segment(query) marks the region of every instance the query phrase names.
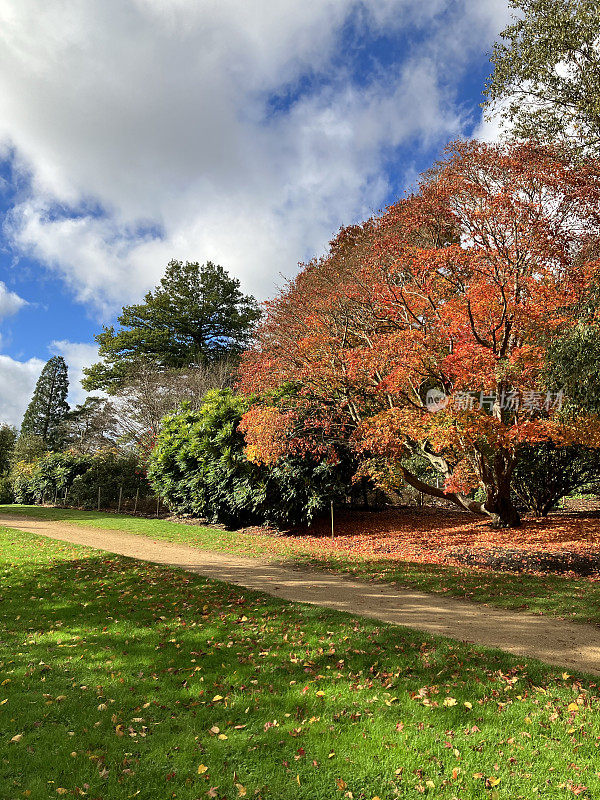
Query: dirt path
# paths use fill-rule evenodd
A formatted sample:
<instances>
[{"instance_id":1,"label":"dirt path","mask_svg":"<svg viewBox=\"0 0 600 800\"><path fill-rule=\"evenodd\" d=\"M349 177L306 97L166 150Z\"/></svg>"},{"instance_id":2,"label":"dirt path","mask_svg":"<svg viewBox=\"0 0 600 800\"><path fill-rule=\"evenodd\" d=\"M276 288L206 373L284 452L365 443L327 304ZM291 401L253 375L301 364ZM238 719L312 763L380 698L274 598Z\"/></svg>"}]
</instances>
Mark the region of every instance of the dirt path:
<instances>
[{"instance_id":1,"label":"dirt path","mask_svg":"<svg viewBox=\"0 0 600 800\"><path fill-rule=\"evenodd\" d=\"M145 536L19 516L1 514L0 522L8 527L148 561L177 567L211 578L265 592L284 599L318 605L453 638L462 641L501 649L520 656L534 657L551 664L600 675L600 627L565 622L547 617L498 609L459 600L411 590L398 589L384 584L360 582L340 575L272 563L263 559L244 558L214 551L206 551L184 545L154 540Z\"/></svg>"}]
</instances>

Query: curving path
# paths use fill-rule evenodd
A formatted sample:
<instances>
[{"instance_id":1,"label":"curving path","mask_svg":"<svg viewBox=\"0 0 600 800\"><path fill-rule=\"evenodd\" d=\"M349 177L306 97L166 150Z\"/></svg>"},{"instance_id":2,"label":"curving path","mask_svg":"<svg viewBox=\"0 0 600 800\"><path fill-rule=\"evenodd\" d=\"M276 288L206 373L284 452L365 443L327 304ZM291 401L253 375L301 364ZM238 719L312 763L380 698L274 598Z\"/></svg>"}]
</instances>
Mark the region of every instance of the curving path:
<instances>
[{"instance_id":1,"label":"curving path","mask_svg":"<svg viewBox=\"0 0 600 800\"><path fill-rule=\"evenodd\" d=\"M151 562L177 567L210 578L246 587L288 600L313 604L453 638L465 642L501 649L520 656L533 657L554 665L600 675L600 627L566 622L548 617L493 608L461 600L383 584L362 582L337 574L306 569L260 559L248 558L156 540L146 536L1 513L0 522L8 527Z\"/></svg>"}]
</instances>

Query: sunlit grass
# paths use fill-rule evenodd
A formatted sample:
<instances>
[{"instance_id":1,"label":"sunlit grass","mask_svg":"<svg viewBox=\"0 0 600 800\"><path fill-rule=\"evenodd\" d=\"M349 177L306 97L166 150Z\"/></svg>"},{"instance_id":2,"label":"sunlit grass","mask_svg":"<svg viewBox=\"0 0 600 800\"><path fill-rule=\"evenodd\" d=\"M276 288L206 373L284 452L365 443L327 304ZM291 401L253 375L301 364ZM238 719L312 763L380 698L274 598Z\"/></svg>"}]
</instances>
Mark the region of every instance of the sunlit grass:
<instances>
[{"instance_id":1,"label":"sunlit grass","mask_svg":"<svg viewBox=\"0 0 600 800\"><path fill-rule=\"evenodd\" d=\"M524 610L562 617L573 621L600 624L600 581L587 578L576 578L552 575L517 574L449 565L435 565L393 560L388 558L374 559L357 555L351 558L343 553L328 553L323 549L316 549L298 539L291 540L273 535L226 530L216 527L191 525L160 519L147 519L101 512L31 506L0 506L0 512L25 514L34 518L60 521L147 536L155 540L162 540L251 557L263 557L306 564L317 568L352 574L362 578L389 581L406 587L458 597L509 609Z\"/></svg>"},{"instance_id":2,"label":"sunlit grass","mask_svg":"<svg viewBox=\"0 0 600 800\"><path fill-rule=\"evenodd\" d=\"M597 743L600 739L600 703L596 683L532 662L523 665L515 657L307 606L292 604L185 573L4 529L0 531L0 642L0 788L2 798L90 797L96 800L234 798L346 798L390 800L397 797L514 798L593 796L600 790Z\"/></svg>"}]
</instances>

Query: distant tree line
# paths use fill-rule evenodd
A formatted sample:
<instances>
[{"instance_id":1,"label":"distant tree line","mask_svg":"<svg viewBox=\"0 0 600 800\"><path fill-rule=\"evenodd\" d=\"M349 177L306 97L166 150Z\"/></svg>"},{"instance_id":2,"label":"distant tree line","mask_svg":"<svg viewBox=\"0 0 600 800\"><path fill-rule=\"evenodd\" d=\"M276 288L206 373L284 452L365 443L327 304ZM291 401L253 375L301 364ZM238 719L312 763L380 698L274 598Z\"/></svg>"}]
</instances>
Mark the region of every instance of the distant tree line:
<instances>
[{"instance_id":1,"label":"distant tree line","mask_svg":"<svg viewBox=\"0 0 600 800\"><path fill-rule=\"evenodd\" d=\"M248 344L261 311L254 297L241 293L239 281L230 277L221 265L171 261L158 287L146 295L142 304L124 307L118 319L120 328L104 328L98 335L100 361L85 370L84 389L102 391L102 395L89 394L83 403L70 409L67 400L69 386L67 365L61 356L52 357L42 369L19 432L5 425L0 431L0 461L4 502L14 495L19 502L63 497L65 490L73 503L95 508L99 486L85 488L94 478L100 486L100 497L113 499L119 492L112 479L117 473L120 487L129 495L139 493L141 486L134 473L144 474L145 494L152 491L145 478L148 457L165 415L185 402L190 410L199 408L207 391L231 386L239 355ZM125 480L128 470L132 480Z\"/></svg>"}]
</instances>

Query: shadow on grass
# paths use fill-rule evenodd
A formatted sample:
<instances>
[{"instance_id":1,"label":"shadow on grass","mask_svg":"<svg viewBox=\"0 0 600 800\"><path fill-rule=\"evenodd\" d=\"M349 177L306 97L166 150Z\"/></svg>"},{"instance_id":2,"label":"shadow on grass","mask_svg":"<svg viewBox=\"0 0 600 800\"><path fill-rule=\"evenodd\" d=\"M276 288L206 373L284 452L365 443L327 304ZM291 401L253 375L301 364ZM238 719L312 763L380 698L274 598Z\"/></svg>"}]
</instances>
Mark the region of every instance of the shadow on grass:
<instances>
[{"instance_id":1,"label":"shadow on grass","mask_svg":"<svg viewBox=\"0 0 600 800\"><path fill-rule=\"evenodd\" d=\"M247 556L263 556L276 560L285 566L300 565L349 574L361 578L396 583L401 586L439 594L444 594L514 610L525 610L562 617L574 621L598 624L600 620L600 582L592 579L558 575L519 573L473 567L464 568L450 564L431 564L386 558L351 557L343 551L335 553L303 551L299 541L288 545L285 539L205 527L184 525L180 523L65 509L53 509L23 506L1 506L0 512L22 513L33 518L72 522L110 530L121 531L188 545L203 549L211 549ZM432 525L428 517L422 524Z\"/></svg>"},{"instance_id":2,"label":"shadow on grass","mask_svg":"<svg viewBox=\"0 0 600 800\"><path fill-rule=\"evenodd\" d=\"M216 797L241 797L241 789L258 798L329 798L342 796L343 783L358 799L414 790L428 780L449 783L458 758L442 743L449 739L460 752L465 776L483 767L491 772L499 744L525 725L524 716L539 713L536 691L546 686L553 701L565 707L574 696L594 693L592 685L565 683L558 673L534 661L525 666L502 652L480 652L458 643L310 607L285 603L264 595L121 557L91 555L79 548L8 531L4 538L4 571L0 609L3 642L6 704L0 707L2 730L22 736L0 761L0 779L15 795L45 798L65 787L70 797L85 792L92 800L198 798L217 785ZM591 735L573 756L568 740L554 736L557 742L537 756L541 770L557 762L592 760L596 753ZM481 781L470 778L461 797L481 797ZM512 784L527 783L512 766ZM539 746L524 740L525 758Z\"/></svg>"}]
</instances>

